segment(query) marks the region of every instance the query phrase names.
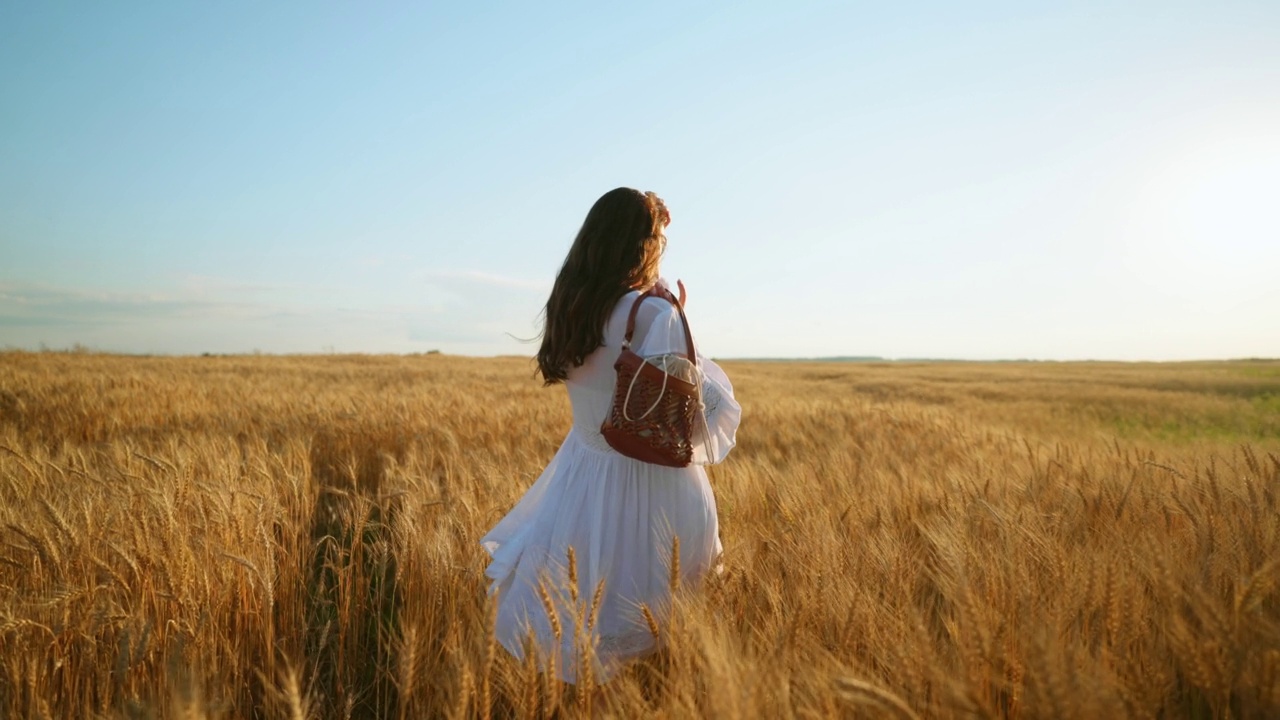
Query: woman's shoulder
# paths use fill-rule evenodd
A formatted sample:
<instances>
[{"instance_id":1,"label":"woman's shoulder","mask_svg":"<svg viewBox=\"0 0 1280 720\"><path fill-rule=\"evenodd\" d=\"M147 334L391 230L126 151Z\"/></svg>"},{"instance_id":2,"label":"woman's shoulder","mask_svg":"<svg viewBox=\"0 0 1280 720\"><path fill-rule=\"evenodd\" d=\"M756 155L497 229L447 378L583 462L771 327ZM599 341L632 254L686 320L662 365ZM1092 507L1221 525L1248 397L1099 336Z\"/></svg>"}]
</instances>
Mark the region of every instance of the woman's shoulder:
<instances>
[{"instance_id":1,"label":"woman's shoulder","mask_svg":"<svg viewBox=\"0 0 1280 720\"><path fill-rule=\"evenodd\" d=\"M657 319L678 314L674 303L670 300L660 296L651 295L644 299L637 310L636 317L638 323L646 325ZM617 302L614 309L614 314L625 317L629 315L637 299L647 291L634 289L626 292Z\"/></svg>"},{"instance_id":2,"label":"woman's shoulder","mask_svg":"<svg viewBox=\"0 0 1280 720\"><path fill-rule=\"evenodd\" d=\"M613 316L621 315L625 317L630 311L634 304L637 298L641 295L642 291L638 290L629 290L622 295L615 303L613 310Z\"/></svg>"},{"instance_id":3,"label":"woman's shoulder","mask_svg":"<svg viewBox=\"0 0 1280 720\"><path fill-rule=\"evenodd\" d=\"M606 325L606 344L619 344L622 338L637 299L641 297L646 290L633 290L626 291L618 300ZM635 333L642 336L651 326L667 324L670 320L667 316L674 312L670 303L660 297L649 296L636 308L635 319Z\"/></svg>"}]
</instances>

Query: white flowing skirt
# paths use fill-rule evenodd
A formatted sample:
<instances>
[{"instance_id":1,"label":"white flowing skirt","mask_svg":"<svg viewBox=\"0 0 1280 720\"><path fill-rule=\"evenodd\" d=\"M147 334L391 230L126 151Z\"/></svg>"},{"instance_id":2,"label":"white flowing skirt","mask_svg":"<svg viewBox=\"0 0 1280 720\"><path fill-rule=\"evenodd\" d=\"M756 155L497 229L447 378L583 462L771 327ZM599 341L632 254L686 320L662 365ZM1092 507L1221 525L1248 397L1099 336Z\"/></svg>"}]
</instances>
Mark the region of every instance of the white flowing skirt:
<instances>
[{"instance_id":1,"label":"white flowing skirt","mask_svg":"<svg viewBox=\"0 0 1280 720\"><path fill-rule=\"evenodd\" d=\"M692 585L717 564L721 549L714 496L703 467L667 468L630 459L611 449L596 431L575 427L539 478L516 505L480 542L493 559L485 571L497 596L497 640L516 657L524 660L527 649L535 649L544 667L553 667L563 680L576 683L582 657L594 658L591 669L597 681L606 680L624 661L653 651L657 644L644 613L645 607L660 626L669 608L672 548L678 536L680 584ZM576 600L569 567L569 548L573 548Z\"/></svg>"}]
</instances>

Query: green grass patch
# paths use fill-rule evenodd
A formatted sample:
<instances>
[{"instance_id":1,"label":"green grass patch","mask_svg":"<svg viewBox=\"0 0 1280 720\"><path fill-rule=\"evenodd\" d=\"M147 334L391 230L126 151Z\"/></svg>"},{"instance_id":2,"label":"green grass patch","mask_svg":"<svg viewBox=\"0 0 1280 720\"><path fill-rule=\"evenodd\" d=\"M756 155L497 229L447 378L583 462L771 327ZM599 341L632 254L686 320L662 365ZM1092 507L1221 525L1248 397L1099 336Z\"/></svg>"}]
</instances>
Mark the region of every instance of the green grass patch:
<instances>
[{"instance_id":1,"label":"green grass patch","mask_svg":"<svg viewBox=\"0 0 1280 720\"><path fill-rule=\"evenodd\" d=\"M1211 440L1241 443L1280 439L1280 395L1266 395L1237 403L1240 412L1223 413L1219 412L1180 416L1121 415L1110 418L1107 424L1120 437L1152 439L1175 444L1182 444L1194 441Z\"/></svg>"}]
</instances>

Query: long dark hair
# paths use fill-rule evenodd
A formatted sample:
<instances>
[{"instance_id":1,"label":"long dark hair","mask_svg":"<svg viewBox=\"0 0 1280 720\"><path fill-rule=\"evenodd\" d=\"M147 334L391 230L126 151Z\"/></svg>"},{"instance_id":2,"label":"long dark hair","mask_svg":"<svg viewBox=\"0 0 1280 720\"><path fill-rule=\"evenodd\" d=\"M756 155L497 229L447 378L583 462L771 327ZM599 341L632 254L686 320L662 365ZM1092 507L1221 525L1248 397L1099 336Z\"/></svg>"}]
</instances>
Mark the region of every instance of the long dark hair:
<instances>
[{"instance_id":1,"label":"long dark hair","mask_svg":"<svg viewBox=\"0 0 1280 720\"><path fill-rule=\"evenodd\" d=\"M650 287L657 281L658 265L666 240L663 230L670 218L664 203L657 195L623 187L609 191L598 199L588 213L558 274L544 310L545 322L537 362L545 384L549 385L566 380L569 369L579 365L603 343L604 324L618 300L630 290Z\"/></svg>"}]
</instances>

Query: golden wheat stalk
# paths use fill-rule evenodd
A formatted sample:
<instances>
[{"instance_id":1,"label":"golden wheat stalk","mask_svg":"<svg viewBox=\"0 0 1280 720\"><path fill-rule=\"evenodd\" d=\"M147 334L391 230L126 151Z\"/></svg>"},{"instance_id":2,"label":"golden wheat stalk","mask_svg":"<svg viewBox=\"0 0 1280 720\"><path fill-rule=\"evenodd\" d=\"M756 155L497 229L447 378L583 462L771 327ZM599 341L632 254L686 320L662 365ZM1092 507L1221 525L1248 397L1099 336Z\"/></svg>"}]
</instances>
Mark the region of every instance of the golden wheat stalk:
<instances>
[{"instance_id":1,"label":"golden wheat stalk","mask_svg":"<svg viewBox=\"0 0 1280 720\"><path fill-rule=\"evenodd\" d=\"M845 696L853 699L870 700L876 705L885 706L908 720L920 720L919 715L904 701L895 693L866 681L850 677L842 677L835 679L836 686Z\"/></svg>"},{"instance_id":2,"label":"golden wheat stalk","mask_svg":"<svg viewBox=\"0 0 1280 720\"><path fill-rule=\"evenodd\" d=\"M572 604L576 607L578 599L578 581L576 557L574 546L567 547L567 567L569 591Z\"/></svg>"},{"instance_id":3,"label":"golden wheat stalk","mask_svg":"<svg viewBox=\"0 0 1280 720\"><path fill-rule=\"evenodd\" d=\"M603 600L605 585L605 579L601 578L597 583L592 599L588 623L588 627L594 629L598 627L597 625L599 613Z\"/></svg>"},{"instance_id":4,"label":"golden wheat stalk","mask_svg":"<svg viewBox=\"0 0 1280 720\"><path fill-rule=\"evenodd\" d=\"M640 607L647 626L652 636L655 640L659 638L659 627L655 617L647 604L641 602Z\"/></svg>"},{"instance_id":5,"label":"golden wheat stalk","mask_svg":"<svg viewBox=\"0 0 1280 720\"><path fill-rule=\"evenodd\" d=\"M486 624L486 640L481 675L481 690L478 709L480 717L490 717L492 702L491 679L496 655L498 604L495 598L489 602L490 608Z\"/></svg>"},{"instance_id":6,"label":"golden wheat stalk","mask_svg":"<svg viewBox=\"0 0 1280 720\"><path fill-rule=\"evenodd\" d=\"M561 637L561 627L559 615L552 598L547 588L547 584L543 581L539 581L538 586L538 592L555 639L559 641Z\"/></svg>"}]
</instances>

